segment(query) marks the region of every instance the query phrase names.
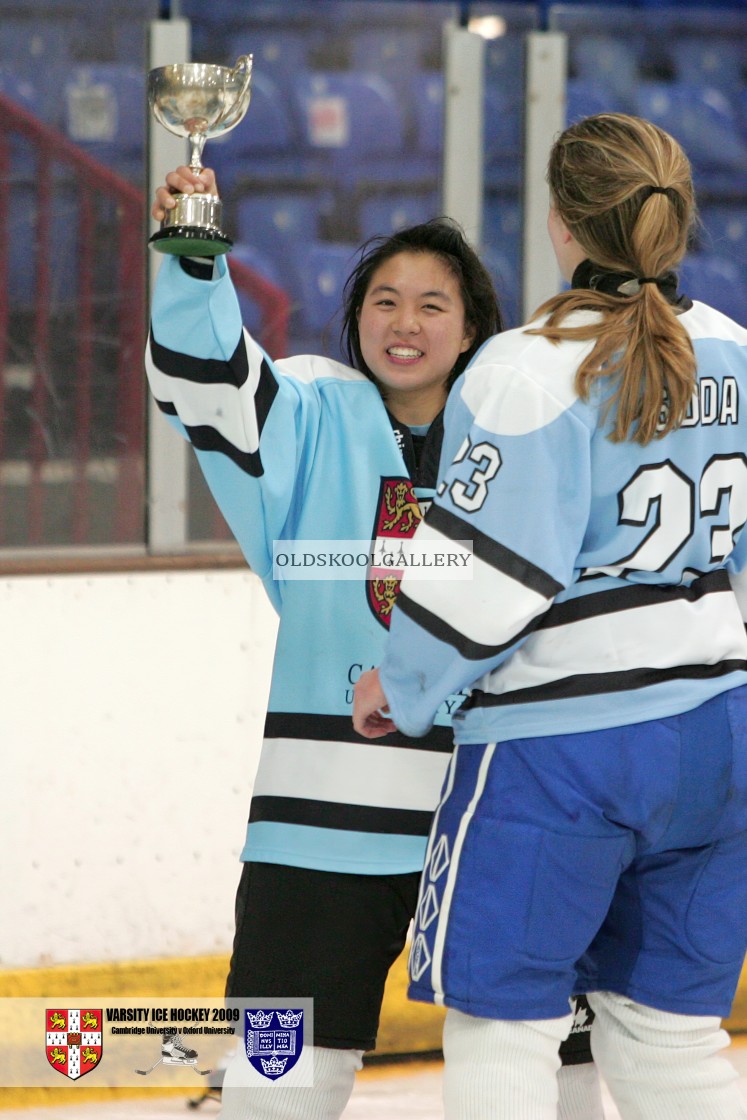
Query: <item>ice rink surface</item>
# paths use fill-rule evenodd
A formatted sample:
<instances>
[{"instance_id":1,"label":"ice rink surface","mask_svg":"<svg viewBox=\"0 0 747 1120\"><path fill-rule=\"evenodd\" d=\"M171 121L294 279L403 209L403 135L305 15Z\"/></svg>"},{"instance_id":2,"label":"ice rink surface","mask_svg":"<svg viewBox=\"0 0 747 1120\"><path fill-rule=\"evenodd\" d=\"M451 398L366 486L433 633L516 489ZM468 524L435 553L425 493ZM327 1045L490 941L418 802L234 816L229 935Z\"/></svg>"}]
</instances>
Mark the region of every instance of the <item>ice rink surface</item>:
<instances>
[{"instance_id":1,"label":"ice rink surface","mask_svg":"<svg viewBox=\"0 0 747 1120\"><path fill-rule=\"evenodd\" d=\"M369 1066L358 1076L353 1096L344 1115L344 1120L442 1120L441 1091L441 1064L436 1061L424 1062L402 1062ZM204 1100L197 1109L189 1107L189 1102L180 1098L170 1098L139 1100L121 1100L88 1104L79 1103L51 1108L34 1108L0 1111L0 1120L132 1120L174 1120L179 1117L217 1118L220 1105L213 1099ZM728 1054L741 1076L742 1089L747 1099L747 1035L735 1039ZM619 1120L619 1114L605 1089L605 1120ZM197 1086L194 1100L200 1096L201 1090Z\"/></svg>"}]
</instances>

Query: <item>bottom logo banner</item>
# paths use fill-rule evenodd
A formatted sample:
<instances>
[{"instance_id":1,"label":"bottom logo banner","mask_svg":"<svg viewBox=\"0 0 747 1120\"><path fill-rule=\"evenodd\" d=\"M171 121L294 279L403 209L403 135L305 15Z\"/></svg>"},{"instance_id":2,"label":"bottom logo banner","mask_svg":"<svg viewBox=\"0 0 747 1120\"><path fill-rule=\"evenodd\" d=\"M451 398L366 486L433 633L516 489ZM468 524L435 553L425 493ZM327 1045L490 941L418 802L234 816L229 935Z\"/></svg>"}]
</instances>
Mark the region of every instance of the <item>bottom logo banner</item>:
<instances>
[{"instance_id":1,"label":"bottom logo banner","mask_svg":"<svg viewBox=\"0 0 747 1120\"><path fill-rule=\"evenodd\" d=\"M0 997L0 1038L3 1044L3 1059L0 1063L0 1089L54 1086L66 1093L87 1093L88 1088L143 1087L174 1088L200 1084L210 1088L220 1087L226 1075L229 1085L267 1090L314 1085L314 1028L313 999L300 996L250 996L241 998L146 995L135 997L59 991L44 997Z\"/></svg>"}]
</instances>

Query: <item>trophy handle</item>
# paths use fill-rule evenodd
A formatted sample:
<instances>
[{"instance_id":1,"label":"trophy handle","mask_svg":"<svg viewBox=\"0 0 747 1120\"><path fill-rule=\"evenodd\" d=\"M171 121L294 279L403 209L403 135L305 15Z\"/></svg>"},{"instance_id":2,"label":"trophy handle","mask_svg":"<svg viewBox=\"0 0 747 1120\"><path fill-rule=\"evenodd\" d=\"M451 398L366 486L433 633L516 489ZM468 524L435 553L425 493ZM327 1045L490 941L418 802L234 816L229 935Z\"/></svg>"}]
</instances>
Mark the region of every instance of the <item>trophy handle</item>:
<instances>
[{"instance_id":1,"label":"trophy handle","mask_svg":"<svg viewBox=\"0 0 747 1120\"><path fill-rule=\"evenodd\" d=\"M233 103L226 112L221 122L223 132L229 131L239 123L245 114L248 101L247 95L251 80L253 61L253 55L242 55L238 59L230 75L242 78L242 84Z\"/></svg>"}]
</instances>

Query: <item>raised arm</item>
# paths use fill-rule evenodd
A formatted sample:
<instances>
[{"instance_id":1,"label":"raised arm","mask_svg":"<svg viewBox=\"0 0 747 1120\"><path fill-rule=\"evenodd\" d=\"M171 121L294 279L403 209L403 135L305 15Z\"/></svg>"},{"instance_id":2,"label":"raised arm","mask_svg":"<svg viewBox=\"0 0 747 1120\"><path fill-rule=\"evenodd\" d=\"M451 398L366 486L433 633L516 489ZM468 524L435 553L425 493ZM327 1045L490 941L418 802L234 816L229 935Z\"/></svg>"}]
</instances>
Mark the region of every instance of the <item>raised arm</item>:
<instances>
[{"instance_id":1,"label":"raised arm","mask_svg":"<svg viewBox=\"0 0 747 1120\"><path fill-rule=\"evenodd\" d=\"M212 493L253 569L263 578L272 571L272 542L282 536L304 466L313 454L319 418L319 399L312 383L283 372L243 328L239 306L225 257L202 260L164 256L155 287L146 359L147 379L160 409L194 447ZM198 189L198 177L181 167L167 176L166 185L157 190L152 212L155 218L170 204L171 190ZM215 189L213 173L205 170L201 175L206 188Z\"/></svg>"}]
</instances>

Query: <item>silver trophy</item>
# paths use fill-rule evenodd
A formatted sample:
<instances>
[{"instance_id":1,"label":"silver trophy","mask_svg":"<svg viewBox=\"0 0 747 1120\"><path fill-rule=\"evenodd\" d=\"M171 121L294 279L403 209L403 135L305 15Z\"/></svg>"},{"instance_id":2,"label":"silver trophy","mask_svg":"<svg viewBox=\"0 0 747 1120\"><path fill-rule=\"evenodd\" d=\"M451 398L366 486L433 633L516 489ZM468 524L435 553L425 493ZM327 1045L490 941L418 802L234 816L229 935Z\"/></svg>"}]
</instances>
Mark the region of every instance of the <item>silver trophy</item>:
<instances>
[{"instance_id":1,"label":"silver trophy","mask_svg":"<svg viewBox=\"0 0 747 1120\"><path fill-rule=\"evenodd\" d=\"M239 57L233 68L199 63L174 64L151 70L148 77L148 98L150 109L157 121L173 134L189 139L191 147L190 169L196 173L203 169L201 157L207 139L222 135L241 122L249 107L252 55ZM222 205L218 196L210 194L175 194L177 205L168 211L159 231L148 241L159 251L179 255L213 256L228 252L233 243L221 230Z\"/></svg>"}]
</instances>

